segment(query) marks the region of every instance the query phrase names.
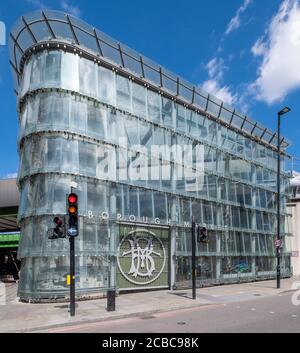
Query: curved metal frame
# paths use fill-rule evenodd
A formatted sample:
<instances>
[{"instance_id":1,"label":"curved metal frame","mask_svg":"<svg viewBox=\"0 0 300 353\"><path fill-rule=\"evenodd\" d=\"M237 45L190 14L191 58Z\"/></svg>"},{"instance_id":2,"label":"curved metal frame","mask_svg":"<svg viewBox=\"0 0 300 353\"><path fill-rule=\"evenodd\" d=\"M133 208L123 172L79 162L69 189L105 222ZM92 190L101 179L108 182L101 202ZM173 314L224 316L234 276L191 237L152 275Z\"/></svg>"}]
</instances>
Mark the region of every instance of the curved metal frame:
<instances>
[{"instance_id":1,"label":"curved metal frame","mask_svg":"<svg viewBox=\"0 0 300 353\"><path fill-rule=\"evenodd\" d=\"M123 69L129 74L163 92L175 99L181 100L193 109L203 111L209 118L213 118L233 129L246 135L276 150L276 133L272 132L246 116L237 112L212 95L208 94L198 87L191 84L152 61L120 43L82 21L70 15L57 11L44 10L46 11L37 11L24 16L16 23L10 35L11 48L10 55L10 63L13 69L17 83L14 90L18 95L18 87L21 78L24 60L28 54L29 49L43 42L69 44L73 47L78 47L83 50L86 48L95 55L95 60L100 59L105 61L117 69ZM206 111L209 105L213 104L218 112L215 116ZM230 121L222 119L222 110L232 114ZM281 142L283 148L288 147L289 142L283 138ZM39 32L33 27L37 24L41 26ZM87 41L80 41L80 36L86 36ZM197 103L197 98L204 103L202 107ZM136 73L130 66L139 67ZM94 41L95 47L92 47L90 40ZM55 29L56 24L59 24L59 29ZM109 48L109 52L105 51L104 47ZM70 38L65 35L68 31ZM157 78L156 83L153 74ZM127 64L131 61L131 65Z\"/></svg>"}]
</instances>

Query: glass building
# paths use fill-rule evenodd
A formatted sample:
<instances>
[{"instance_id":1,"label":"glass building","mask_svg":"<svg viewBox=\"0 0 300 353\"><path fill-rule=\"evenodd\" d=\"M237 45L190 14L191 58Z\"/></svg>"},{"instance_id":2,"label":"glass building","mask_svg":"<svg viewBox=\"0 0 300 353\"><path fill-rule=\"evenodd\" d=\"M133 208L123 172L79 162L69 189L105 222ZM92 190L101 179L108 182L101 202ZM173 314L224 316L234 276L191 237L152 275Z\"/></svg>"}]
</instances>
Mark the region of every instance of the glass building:
<instances>
[{"instance_id":1,"label":"glass building","mask_svg":"<svg viewBox=\"0 0 300 353\"><path fill-rule=\"evenodd\" d=\"M71 183L76 183L79 197L80 233L76 240L76 282L77 294L83 296L104 292L109 288L125 289L180 288L191 285L191 218L208 229L209 243L197 243L197 282L199 286L270 278L274 278L276 265L274 242L276 234L276 134L188 82L73 16L49 10L31 13L22 17L15 25L10 34L10 63L13 69L19 117L18 145L20 157L18 180L21 195L19 211L21 238L18 255L22 262L19 296L24 300L53 299L68 296L66 277L69 271L69 243L67 239L48 240L55 216L65 217L66 211L66 196L70 191ZM203 153L202 188L191 188L189 177L176 178L179 170L196 169L194 158L191 166L185 159L153 152L151 146L192 146L193 151L200 146ZM285 232L287 174L282 170L282 195L281 210L283 238L290 235ZM291 275L290 254L282 247L282 272L285 277ZM129 171L129 166L135 163L139 178L133 177ZM158 178L148 177L154 165L158 171ZM170 177L164 177L162 170L166 164ZM138 161L141 154L147 163L141 166ZM284 138L282 143L283 151L289 144ZM107 155L112 156L107 164Z\"/></svg>"}]
</instances>

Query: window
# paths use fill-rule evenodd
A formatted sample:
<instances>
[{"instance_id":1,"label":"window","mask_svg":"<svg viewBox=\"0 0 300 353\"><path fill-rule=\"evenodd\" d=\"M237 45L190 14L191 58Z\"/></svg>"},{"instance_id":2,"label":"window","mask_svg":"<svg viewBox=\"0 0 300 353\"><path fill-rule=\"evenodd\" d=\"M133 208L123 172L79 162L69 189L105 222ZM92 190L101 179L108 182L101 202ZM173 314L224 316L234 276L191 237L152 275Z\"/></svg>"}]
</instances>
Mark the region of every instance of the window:
<instances>
[{"instance_id":1,"label":"window","mask_svg":"<svg viewBox=\"0 0 300 353\"><path fill-rule=\"evenodd\" d=\"M88 134L99 138L100 136L100 115L99 115L96 107L93 103L89 103L87 106L87 126Z\"/></svg>"},{"instance_id":2,"label":"window","mask_svg":"<svg viewBox=\"0 0 300 353\"><path fill-rule=\"evenodd\" d=\"M126 110L127 112L131 112L131 81L121 76L117 75L116 77L117 95L116 97L117 101L117 106L122 109Z\"/></svg>"},{"instance_id":3,"label":"window","mask_svg":"<svg viewBox=\"0 0 300 353\"><path fill-rule=\"evenodd\" d=\"M185 117L186 109L182 106L179 104L175 104L176 110L176 123L177 129L181 131L186 132L186 121Z\"/></svg>"},{"instance_id":4,"label":"window","mask_svg":"<svg viewBox=\"0 0 300 353\"><path fill-rule=\"evenodd\" d=\"M74 131L79 131L85 134L86 134L87 126L87 106L86 101L81 101L77 98L73 100L72 100L71 104L70 125L70 129Z\"/></svg>"},{"instance_id":5,"label":"window","mask_svg":"<svg viewBox=\"0 0 300 353\"><path fill-rule=\"evenodd\" d=\"M57 51L48 51L50 52L45 52L45 82L47 86L51 86L59 88L60 86L61 63L61 52Z\"/></svg>"},{"instance_id":6,"label":"window","mask_svg":"<svg viewBox=\"0 0 300 353\"><path fill-rule=\"evenodd\" d=\"M61 87L64 89L73 90L71 91L79 92L79 57L76 55L69 53L67 53L61 52Z\"/></svg>"},{"instance_id":7,"label":"window","mask_svg":"<svg viewBox=\"0 0 300 353\"><path fill-rule=\"evenodd\" d=\"M81 92L90 96L95 97L96 97L96 86L97 70L96 72L97 65L89 60L84 59L80 57L79 64L79 80L80 92Z\"/></svg>"},{"instance_id":8,"label":"window","mask_svg":"<svg viewBox=\"0 0 300 353\"><path fill-rule=\"evenodd\" d=\"M48 167L51 171L60 171L61 161L61 154L62 150L61 145L61 139L57 138L49 138L48 141L47 157Z\"/></svg>"},{"instance_id":9,"label":"window","mask_svg":"<svg viewBox=\"0 0 300 353\"><path fill-rule=\"evenodd\" d=\"M212 175L208 175L207 180L208 185L208 189L209 197L213 198L217 198L217 189L216 176Z\"/></svg>"},{"instance_id":10,"label":"window","mask_svg":"<svg viewBox=\"0 0 300 353\"><path fill-rule=\"evenodd\" d=\"M148 191L143 191L142 189L139 193L140 211L140 217L146 217L153 218L152 201L152 192Z\"/></svg>"},{"instance_id":11,"label":"window","mask_svg":"<svg viewBox=\"0 0 300 353\"><path fill-rule=\"evenodd\" d=\"M74 140L72 140L62 139L62 144L61 146L63 150L63 153L61 163L61 170L65 172L75 173L79 173L79 162L78 145L78 141Z\"/></svg>"},{"instance_id":12,"label":"window","mask_svg":"<svg viewBox=\"0 0 300 353\"><path fill-rule=\"evenodd\" d=\"M148 118L153 121L156 122L160 122L160 117L161 111L160 96L156 93L148 89L147 94L148 114Z\"/></svg>"},{"instance_id":13,"label":"window","mask_svg":"<svg viewBox=\"0 0 300 353\"><path fill-rule=\"evenodd\" d=\"M98 69L98 98L105 103L114 104L115 100L115 74L111 71L103 67L99 66Z\"/></svg>"},{"instance_id":14,"label":"window","mask_svg":"<svg viewBox=\"0 0 300 353\"><path fill-rule=\"evenodd\" d=\"M173 127L173 109L174 111L173 103L170 99L163 97L161 97L162 101L162 120L164 125L166 126Z\"/></svg>"},{"instance_id":15,"label":"window","mask_svg":"<svg viewBox=\"0 0 300 353\"><path fill-rule=\"evenodd\" d=\"M31 77L30 84L30 88L32 89L39 88L43 82L44 78L44 52L41 52L34 56L32 64Z\"/></svg>"},{"instance_id":16,"label":"window","mask_svg":"<svg viewBox=\"0 0 300 353\"><path fill-rule=\"evenodd\" d=\"M146 88L140 85L133 82L132 83L132 104L133 114L134 114L138 116L144 117L147 115L146 108Z\"/></svg>"},{"instance_id":17,"label":"window","mask_svg":"<svg viewBox=\"0 0 300 353\"><path fill-rule=\"evenodd\" d=\"M202 202L203 218L203 222L207 224L211 224L213 223L213 219L212 212L211 204L205 201Z\"/></svg>"},{"instance_id":18,"label":"window","mask_svg":"<svg viewBox=\"0 0 300 353\"><path fill-rule=\"evenodd\" d=\"M166 197L164 193L154 192L153 191L154 203L154 216L155 218L159 218L161 220L165 220L167 219L166 204Z\"/></svg>"},{"instance_id":19,"label":"window","mask_svg":"<svg viewBox=\"0 0 300 353\"><path fill-rule=\"evenodd\" d=\"M96 145L91 144L80 141L79 144L79 172L84 175L95 176L96 176Z\"/></svg>"},{"instance_id":20,"label":"window","mask_svg":"<svg viewBox=\"0 0 300 353\"><path fill-rule=\"evenodd\" d=\"M99 215L103 212L107 211L106 200L106 195L107 191L105 186L101 183L96 183L98 184L88 182L87 185L87 200L88 210L92 211L93 213L94 214Z\"/></svg>"}]
</instances>

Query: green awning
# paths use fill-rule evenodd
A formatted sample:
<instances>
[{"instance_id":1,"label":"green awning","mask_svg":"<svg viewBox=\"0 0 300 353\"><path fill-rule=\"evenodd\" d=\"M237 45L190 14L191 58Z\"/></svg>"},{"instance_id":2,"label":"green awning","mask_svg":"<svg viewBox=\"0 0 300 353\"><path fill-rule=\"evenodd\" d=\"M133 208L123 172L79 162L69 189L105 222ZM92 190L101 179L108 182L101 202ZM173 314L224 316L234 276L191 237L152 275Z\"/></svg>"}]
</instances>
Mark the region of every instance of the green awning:
<instances>
[{"instance_id":1,"label":"green awning","mask_svg":"<svg viewBox=\"0 0 300 353\"><path fill-rule=\"evenodd\" d=\"M20 233L0 233L0 248L18 247L20 237Z\"/></svg>"}]
</instances>

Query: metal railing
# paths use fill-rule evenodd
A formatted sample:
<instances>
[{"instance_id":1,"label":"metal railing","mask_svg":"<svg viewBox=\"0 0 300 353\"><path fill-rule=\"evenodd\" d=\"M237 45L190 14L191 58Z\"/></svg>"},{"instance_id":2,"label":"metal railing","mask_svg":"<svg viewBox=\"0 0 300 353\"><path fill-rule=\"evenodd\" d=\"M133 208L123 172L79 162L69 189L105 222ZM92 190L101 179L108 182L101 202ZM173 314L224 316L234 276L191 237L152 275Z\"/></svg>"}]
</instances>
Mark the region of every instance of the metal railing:
<instances>
[{"instance_id":1,"label":"metal railing","mask_svg":"<svg viewBox=\"0 0 300 353\"><path fill-rule=\"evenodd\" d=\"M62 41L81 48L86 48L98 58L115 64L117 68L123 68L138 78L155 85L159 89L183 100L187 104L213 116L229 126L276 149L276 134L232 108L217 98L205 92L199 87L188 82L135 51L120 43L86 23L72 16L56 11L46 10L33 12L24 16L15 24L10 35L10 62L15 74L15 90L17 94L22 75L22 60L27 49L41 42ZM289 142L283 138L281 142L283 149L288 146Z\"/></svg>"}]
</instances>

